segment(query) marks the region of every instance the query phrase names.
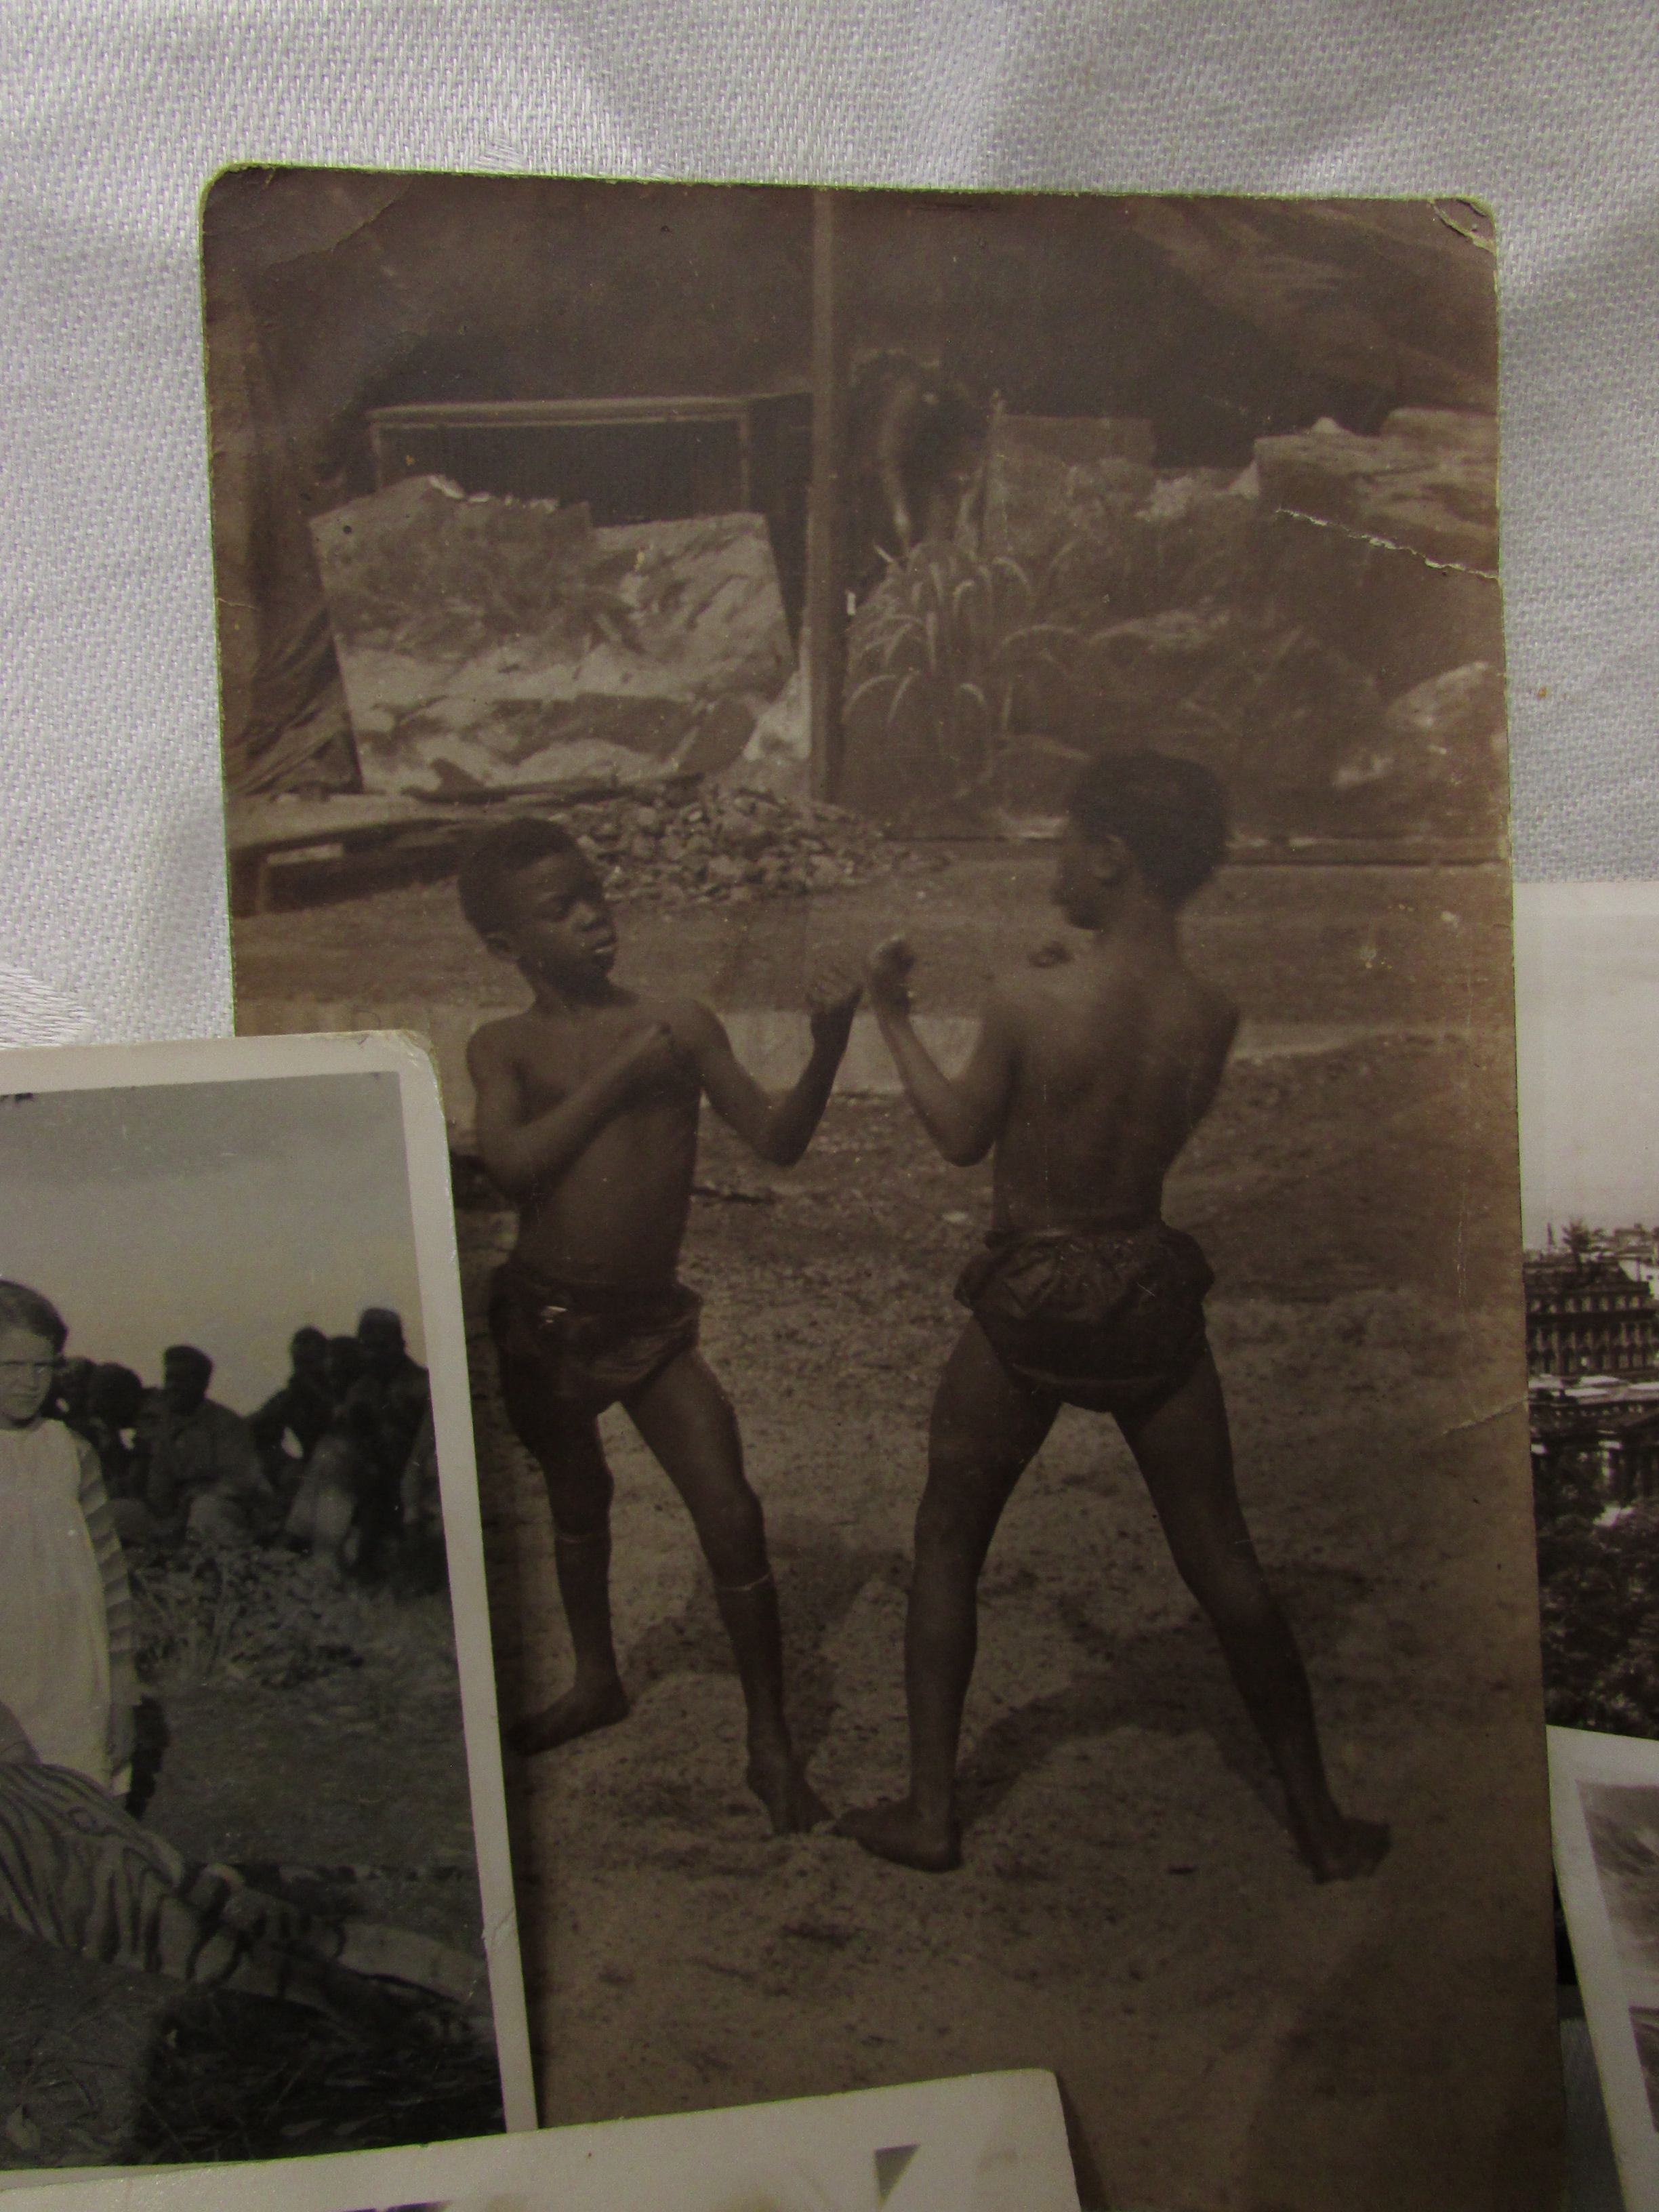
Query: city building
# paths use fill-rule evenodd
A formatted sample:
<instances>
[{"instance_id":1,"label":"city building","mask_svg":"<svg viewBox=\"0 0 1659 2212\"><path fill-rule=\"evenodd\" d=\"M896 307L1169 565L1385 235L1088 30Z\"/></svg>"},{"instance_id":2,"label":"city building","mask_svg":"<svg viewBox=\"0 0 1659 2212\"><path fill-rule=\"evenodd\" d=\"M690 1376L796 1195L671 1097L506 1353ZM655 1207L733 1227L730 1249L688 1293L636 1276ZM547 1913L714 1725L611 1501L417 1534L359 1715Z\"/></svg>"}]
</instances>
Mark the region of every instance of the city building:
<instances>
[{"instance_id":1,"label":"city building","mask_svg":"<svg viewBox=\"0 0 1659 2212\"><path fill-rule=\"evenodd\" d=\"M1659 1313L1651 1284L1638 1279L1616 1260L1595 1254L1585 1244L1575 1249L1553 1249L1523 1255L1528 1373L1561 1376L1637 1375L1659 1365Z\"/></svg>"},{"instance_id":2,"label":"city building","mask_svg":"<svg viewBox=\"0 0 1659 2212\"><path fill-rule=\"evenodd\" d=\"M1533 1377L1528 1389L1529 1431L1535 1474L1554 1477L1565 1460L1593 1471L1595 1500L1600 1509L1628 1507L1659 1498L1659 1380L1622 1383L1603 1375L1575 1384L1548 1376Z\"/></svg>"},{"instance_id":3,"label":"city building","mask_svg":"<svg viewBox=\"0 0 1659 2212\"><path fill-rule=\"evenodd\" d=\"M1596 1231L1589 1249L1592 1256L1614 1261L1632 1277L1659 1289L1659 1231L1638 1223L1604 1231Z\"/></svg>"}]
</instances>

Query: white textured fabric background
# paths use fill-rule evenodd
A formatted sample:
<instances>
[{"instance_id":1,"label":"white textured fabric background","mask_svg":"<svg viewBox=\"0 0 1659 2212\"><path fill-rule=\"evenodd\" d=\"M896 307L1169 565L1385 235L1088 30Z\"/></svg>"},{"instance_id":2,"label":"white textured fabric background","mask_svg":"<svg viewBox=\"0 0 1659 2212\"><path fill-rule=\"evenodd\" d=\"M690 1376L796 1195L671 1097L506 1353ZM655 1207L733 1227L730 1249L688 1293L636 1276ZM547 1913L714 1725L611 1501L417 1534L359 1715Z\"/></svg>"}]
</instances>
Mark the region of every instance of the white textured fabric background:
<instances>
[{"instance_id":1,"label":"white textured fabric background","mask_svg":"<svg viewBox=\"0 0 1659 2212\"><path fill-rule=\"evenodd\" d=\"M1517 872L1530 877L1659 875L1659 784L1653 745L1659 498L1656 337L1659 236L1659 18L1647 0L0 0L0 364L3 374L4 836L0 961L33 975L110 1038L212 1033L229 1027L195 235L198 194L218 167L240 161L937 185L1472 195L1498 215L1503 325L1503 558L1509 618ZM0 976L14 1023L31 1018Z\"/></svg>"}]
</instances>

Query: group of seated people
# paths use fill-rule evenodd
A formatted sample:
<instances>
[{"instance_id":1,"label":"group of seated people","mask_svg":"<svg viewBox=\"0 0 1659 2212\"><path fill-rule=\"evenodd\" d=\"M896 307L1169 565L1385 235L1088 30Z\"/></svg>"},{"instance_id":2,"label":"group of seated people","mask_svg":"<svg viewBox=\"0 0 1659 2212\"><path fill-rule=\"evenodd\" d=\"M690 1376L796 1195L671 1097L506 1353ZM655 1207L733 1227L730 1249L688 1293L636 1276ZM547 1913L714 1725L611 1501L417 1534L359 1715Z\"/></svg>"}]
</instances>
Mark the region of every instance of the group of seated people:
<instances>
[{"instance_id":1,"label":"group of seated people","mask_svg":"<svg viewBox=\"0 0 1659 2212\"><path fill-rule=\"evenodd\" d=\"M231 1550L280 1539L313 1555L338 1576L383 1572L396 1557L407 1580L436 1588L443 1577L443 1531L428 1372L408 1354L400 1317L389 1309L369 1308L362 1314L355 1335L329 1338L313 1326L301 1327L290 1342L290 1376L252 1414L244 1417L208 1395L214 1363L198 1346L179 1344L164 1352L161 1386L149 1389L130 1368L76 1358L62 1362L52 1412L96 1449L123 1548L166 1551L187 1540Z\"/></svg>"},{"instance_id":2,"label":"group of seated people","mask_svg":"<svg viewBox=\"0 0 1659 2212\"><path fill-rule=\"evenodd\" d=\"M156 1389L127 1369L63 1357L69 1327L53 1302L28 1285L0 1277L0 1926L101 1962L319 2007L356 2020L384 2019L386 1990L444 2001L488 2039L488 1982L483 1961L412 1931L328 1917L249 1884L235 1866L197 1863L139 1820L155 1776L138 1772L146 1739L136 1653L127 1551L291 1540L319 1550L338 1572L380 1557L401 1581L411 1553L442 1571L442 1539L428 1376L409 1355L396 1313L368 1310L353 1337L330 1341L313 1328L296 1333L289 1381L247 1419L208 1397L213 1362L195 1346L170 1346ZM149 1751L158 1755L166 1728L148 1731Z\"/></svg>"}]
</instances>

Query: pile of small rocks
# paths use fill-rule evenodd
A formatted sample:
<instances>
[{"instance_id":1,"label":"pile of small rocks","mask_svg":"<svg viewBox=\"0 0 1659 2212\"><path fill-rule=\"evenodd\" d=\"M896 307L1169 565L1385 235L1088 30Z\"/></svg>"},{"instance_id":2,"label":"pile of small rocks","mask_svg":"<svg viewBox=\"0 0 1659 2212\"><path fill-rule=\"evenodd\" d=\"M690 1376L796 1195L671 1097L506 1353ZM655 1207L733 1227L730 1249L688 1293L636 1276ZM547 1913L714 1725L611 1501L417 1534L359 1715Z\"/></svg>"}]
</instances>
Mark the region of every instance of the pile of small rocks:
<instances>
[{"instance_id":1,"label":"pile of small rocks","mask_svg":"<svg viewBox=\"0 0 1659 2212\"><path fill-rule=\"evenodd\" d=\"M623 794L586 801L560 811L560 817L600 871L611 898L666 905L712 901L741 903L770 896L787 897L827 892L896 872L926 872L948 865L947 855L897 845L847 809L820 803L802 805L763 793L691 785L651 795Z\"/></svg>"}]
</instances>

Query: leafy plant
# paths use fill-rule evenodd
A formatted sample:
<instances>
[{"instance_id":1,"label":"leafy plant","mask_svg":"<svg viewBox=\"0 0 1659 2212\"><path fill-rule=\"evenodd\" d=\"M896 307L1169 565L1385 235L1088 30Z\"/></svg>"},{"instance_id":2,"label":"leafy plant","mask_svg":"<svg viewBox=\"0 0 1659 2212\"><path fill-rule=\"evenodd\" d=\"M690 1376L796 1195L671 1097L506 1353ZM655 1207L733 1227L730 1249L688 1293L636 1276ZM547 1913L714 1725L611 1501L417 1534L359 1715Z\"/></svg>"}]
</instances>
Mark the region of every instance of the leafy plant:
<instances>
[{"instance_id":1,"label":"leafy plant","mask_svg":"<svg viewBox=\"0 0 1659 2212\"><path fill-rule=\"evenodd\" d=\"M1020 708L1035 679L1045 673L1061 684L1070 684L1083 641L1073 621L1054 619L1048 611L1062 588L1073 544L1063 545L1038 568L1003 553L987 559L957 545L928 540L894 569L862 608L854 626L844 713L850 730L861 726L914 763L923 762L932 786L953 802L970 799L991 782L1003 748L1022 725Z\"/></svg>"},{"instance_id":2,"label":"leafy plant","mask_svg":"<svg viewBox=\"0 0 1659 2212\"><path fill-rule=\"evenodd\" d=\"M866 810L896 820L921 812L994 810L1009 783L1001 766L1015 739L1039 738L1082 750L1148 744L1195 755L1247 793L1264 819L1278 818L1282 788L1293 821L1343 823L1329 767L1333 756L1360 750L1375 738L1382 711L1374 680L1351 660L1278 612L1269 597L1219 591L1225 562L1241 558L1231 521L1206 538L1194 530L1183 554L1168 544L1185 525L1123 516L1109 535L1065 538L1041 557L985 556L963 545L925 542L860 606L853 626L845 704L849 793ZM1146 608L1168 590L1194 597ZM1210 506L1241 509L1249 526L1248 502L1212 500Z\"/></svg>"}]
</instances>

